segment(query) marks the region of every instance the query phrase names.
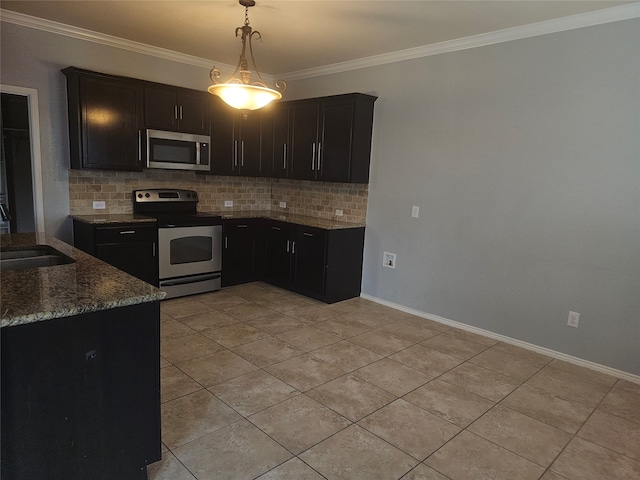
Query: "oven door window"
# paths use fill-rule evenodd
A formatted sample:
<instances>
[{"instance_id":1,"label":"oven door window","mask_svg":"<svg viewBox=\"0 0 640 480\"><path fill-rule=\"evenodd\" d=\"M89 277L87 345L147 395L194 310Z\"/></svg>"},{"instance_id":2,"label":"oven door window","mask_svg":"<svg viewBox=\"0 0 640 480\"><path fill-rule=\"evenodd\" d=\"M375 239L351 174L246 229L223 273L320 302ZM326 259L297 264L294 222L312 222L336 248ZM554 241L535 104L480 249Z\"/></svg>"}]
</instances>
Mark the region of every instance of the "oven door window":
<instances>
[{"instance_id":1,"label":"oven door window","mask_svg":"<svg viewBox=\"0 0 640 480\"><path fill-rule=\"evenodd\" d=\"M189 236L185 237L179 238L170 241L170 245L169 249L170 253L170 264L174 265L179 264L193 263L210 261L213 257L213 240L211 236Z\"/></svg>"},{"instance_id":2,"label":"oven door window","mask_svg":"<svg viewBox=\"0 0 640 480\"><path fill-rule=\"evenodd\" d=\"M162 228L158 228L159 252L159 269L160 279L166 279L206 273L219 272L221 268L221 248L222 228L219 224L215 226L203 226Z\"/></svg>"}]
</instances>

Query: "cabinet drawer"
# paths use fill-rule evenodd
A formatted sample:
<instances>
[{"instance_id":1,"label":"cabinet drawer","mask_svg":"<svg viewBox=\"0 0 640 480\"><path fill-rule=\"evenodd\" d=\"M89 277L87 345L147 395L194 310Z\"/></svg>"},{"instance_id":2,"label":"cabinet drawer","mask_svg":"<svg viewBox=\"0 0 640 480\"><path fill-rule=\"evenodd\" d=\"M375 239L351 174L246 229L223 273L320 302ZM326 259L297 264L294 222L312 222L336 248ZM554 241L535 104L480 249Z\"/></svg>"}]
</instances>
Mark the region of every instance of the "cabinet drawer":
<instances>
[{"instance_id":1,"label":"cabinet drawer","mask_svg":"<svg viewBox=\"0 0 640 480\"><path fill-rule=\"evenodd\" d=\"M134 225L127 225L129 226L103 227L96 228L95 235L95 240L97 244L108 243L139 242L145 241L156 242L157 238L157 229L154 227Z\"/></svg>"}]
</instances>

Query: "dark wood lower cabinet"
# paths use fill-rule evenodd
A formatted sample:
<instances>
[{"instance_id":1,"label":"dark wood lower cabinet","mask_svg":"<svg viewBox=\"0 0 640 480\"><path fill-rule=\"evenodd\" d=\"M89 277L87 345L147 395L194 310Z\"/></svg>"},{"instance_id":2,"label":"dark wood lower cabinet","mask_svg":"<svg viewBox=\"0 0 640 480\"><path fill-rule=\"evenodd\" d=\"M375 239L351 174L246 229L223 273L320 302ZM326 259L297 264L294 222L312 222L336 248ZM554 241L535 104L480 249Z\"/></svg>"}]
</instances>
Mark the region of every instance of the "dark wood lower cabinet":
<instances>
[{"instance_id":1,"label":"dark wood lower cabinet","mask_svg":"<svg viewBox=\"0 0 640 480\"><path fill-rule=\"evenodd\" d=\"M152 285L158 286L157 227L155 223L122 223L103 225L90 224L74 219L73 223L74 239L74 246Z\"/></svg>"},{"instance_id":2,"label":"dark wood lower cabinet","mask_svg":"<svg viewBox=\"0 0 640 480\"><path fill-rule=\"evenodd\" d=\"M1 476L3 480L25 479L80 480L146 479L146 465L161 460L159 341L159 301L5 328L1 330Z\"/></svg>"},{"instance_id":3,"label":"dark wood lower cabinet","mask_svg":"<svg viewBox=\"0 0 640 480\"><path fill-rule=\"evenodd\" d=\"M295 226L293 230L292 263L291 279L292 283L299 291L306 292L310 295L323 295L325 287L327 244L328 231L320 229L299 226Z\"/></svg>"},{"instance_id":4,"label":"dark wood lower cabinet","mask_svg":"<svg viewBox=\"0 0 640 480\"><path fill-rule=\"evenodd\" d=\"M263 223L265 265L263 279L270 283L328 303L333 303L359 296L361 287L364 238L364 227L358 228L329 230L268 220Z\"/></svg>"},{"instance_id":5,"label":"dark wood lower cabinet","mask_svg":"<svg viewBox=\"0 0 640 480\"><path fill-rule=\"evenodd\" d=\"M262 272L262 260L261 223L260 219L234 219L223 221L223 237L222 266L223 270L222 281L222 286L229 286L258 280Z\"/></svg>"},{"instance_id":6,"label":"dark wood lower cabinet","mask_svg":"<svg viewBox=\"0 0 640 480\"><path fill-rule=\"evenodd\" d=\"M264 268L263 279L268 282L281 287L288 288L290 283L291 271L291 255L292 225L284 222L274 221L268 220L263 223L264 251Z\"/></svg>"}]
</instances>

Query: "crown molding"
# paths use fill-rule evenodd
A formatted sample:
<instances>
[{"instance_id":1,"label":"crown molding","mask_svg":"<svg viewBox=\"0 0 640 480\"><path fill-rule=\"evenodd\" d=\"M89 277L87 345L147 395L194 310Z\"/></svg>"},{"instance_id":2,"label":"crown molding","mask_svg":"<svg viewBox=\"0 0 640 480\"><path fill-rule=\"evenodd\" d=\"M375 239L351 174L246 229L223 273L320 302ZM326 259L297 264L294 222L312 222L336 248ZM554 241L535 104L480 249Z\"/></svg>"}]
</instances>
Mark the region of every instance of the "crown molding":
<instances>
[{"instance_id":1,"label":"crown molding","mask_svg":"<svg viewBox=\"0 0 640 480\"><path fill-rule=\"evenodd\" d=\"M640 2L628 4L536 23L413 48L314 68L277 74L262 74L268 78L285 78L290 81L338 73L473 48L592 26L640 17ZM6 22L134 52L203 68L210 68L214 61L112 36L73 26L27 15L0 8L0 21ZM231 65L216 63L219 69L232 71L235 67Z\"/></svg>"},{"instance_id":2,"label":"crown molding","mask_svg":"<svg viewBox=\"0 0 640 480\"><path fill-rule=\"evenodd\" d=\"M0 9L0 17L1 21L86 41L164 59L198 67L209 68L215 63L211 60L137 42L53 21L27 15L4 9ZM228 70L233 71L236 67L218 62L215 66L224 71Z\"/></svg>"},{"instance_id":3,"label":"crown molding","mask_svg":"<svg viewBox=\"0 0 640 480\"><path fill-rule=\"evenodd\" d=\"M533 37L624 20L640 17L640 2L629 4L521 26L471 36L374 56L304 70L275 74L273 75L291 81L338 73L441 54Z\"/></svg>"}]
</instances>

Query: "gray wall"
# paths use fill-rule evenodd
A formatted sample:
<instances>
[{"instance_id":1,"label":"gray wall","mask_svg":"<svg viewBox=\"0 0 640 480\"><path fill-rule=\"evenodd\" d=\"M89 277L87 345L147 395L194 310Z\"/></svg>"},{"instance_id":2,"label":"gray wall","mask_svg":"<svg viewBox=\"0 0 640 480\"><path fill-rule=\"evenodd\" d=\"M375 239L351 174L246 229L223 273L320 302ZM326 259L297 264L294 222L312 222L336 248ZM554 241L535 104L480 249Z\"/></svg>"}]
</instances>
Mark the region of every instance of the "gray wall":
<instances>
[{"instance_id":1,"label":"gray wall","mask_svg":"<svg viewBox=\"0 0 640 480\"><path fill-rule=\"evenodd\" d=\"M354 91L377 94L363 284L365 294L639 375L640 369L640 22L635 19L290 83L291 96L320 95ZM383 250L398 254L395 271L382 267ZM581 313L579 329L566 327L569 309ZM412 204L420 207L420 218L410 218Z\"/></svg>"},{"instance_id":2,"label":"gray wall","mask_svg":"<svg viewBox=\"0 0 640 480\"><path fill-rule=\"evenodd\" d=\"M640 375L640 26L636 19L289 83L288 99L356 91L377 94L363 285L365 294ZM71 241L68 213L68 150L65 81L59 70L69 65L201 89L207 88L208 70L4 23L1 30L0 82L39 90L46 226L48 233ZM397 270L381 267L384 250L398 254ZM582 313L578 330L565 326L569 309ZM420 205L420 219L410 218L411 205Z\"/></svg>"},{"instance_id":3,"label":"gray wall","mask_svg":"<svg viewBox=\"0 0 640 480\"><path fill-rule=\"evenodd\" d=\"M71 223L68 218L69 208L68 174L69 164L69 145L68 138L66 80L60 69L71 66L102 72L161 82L168 84L205 90L209 84L208 69L197 67L51 33L3 22L0 29L0 83L16 86L37 89L39 103L45 218L45 228L47 233L67 241L72 241Z\"/></svg>"}]
</instances>

